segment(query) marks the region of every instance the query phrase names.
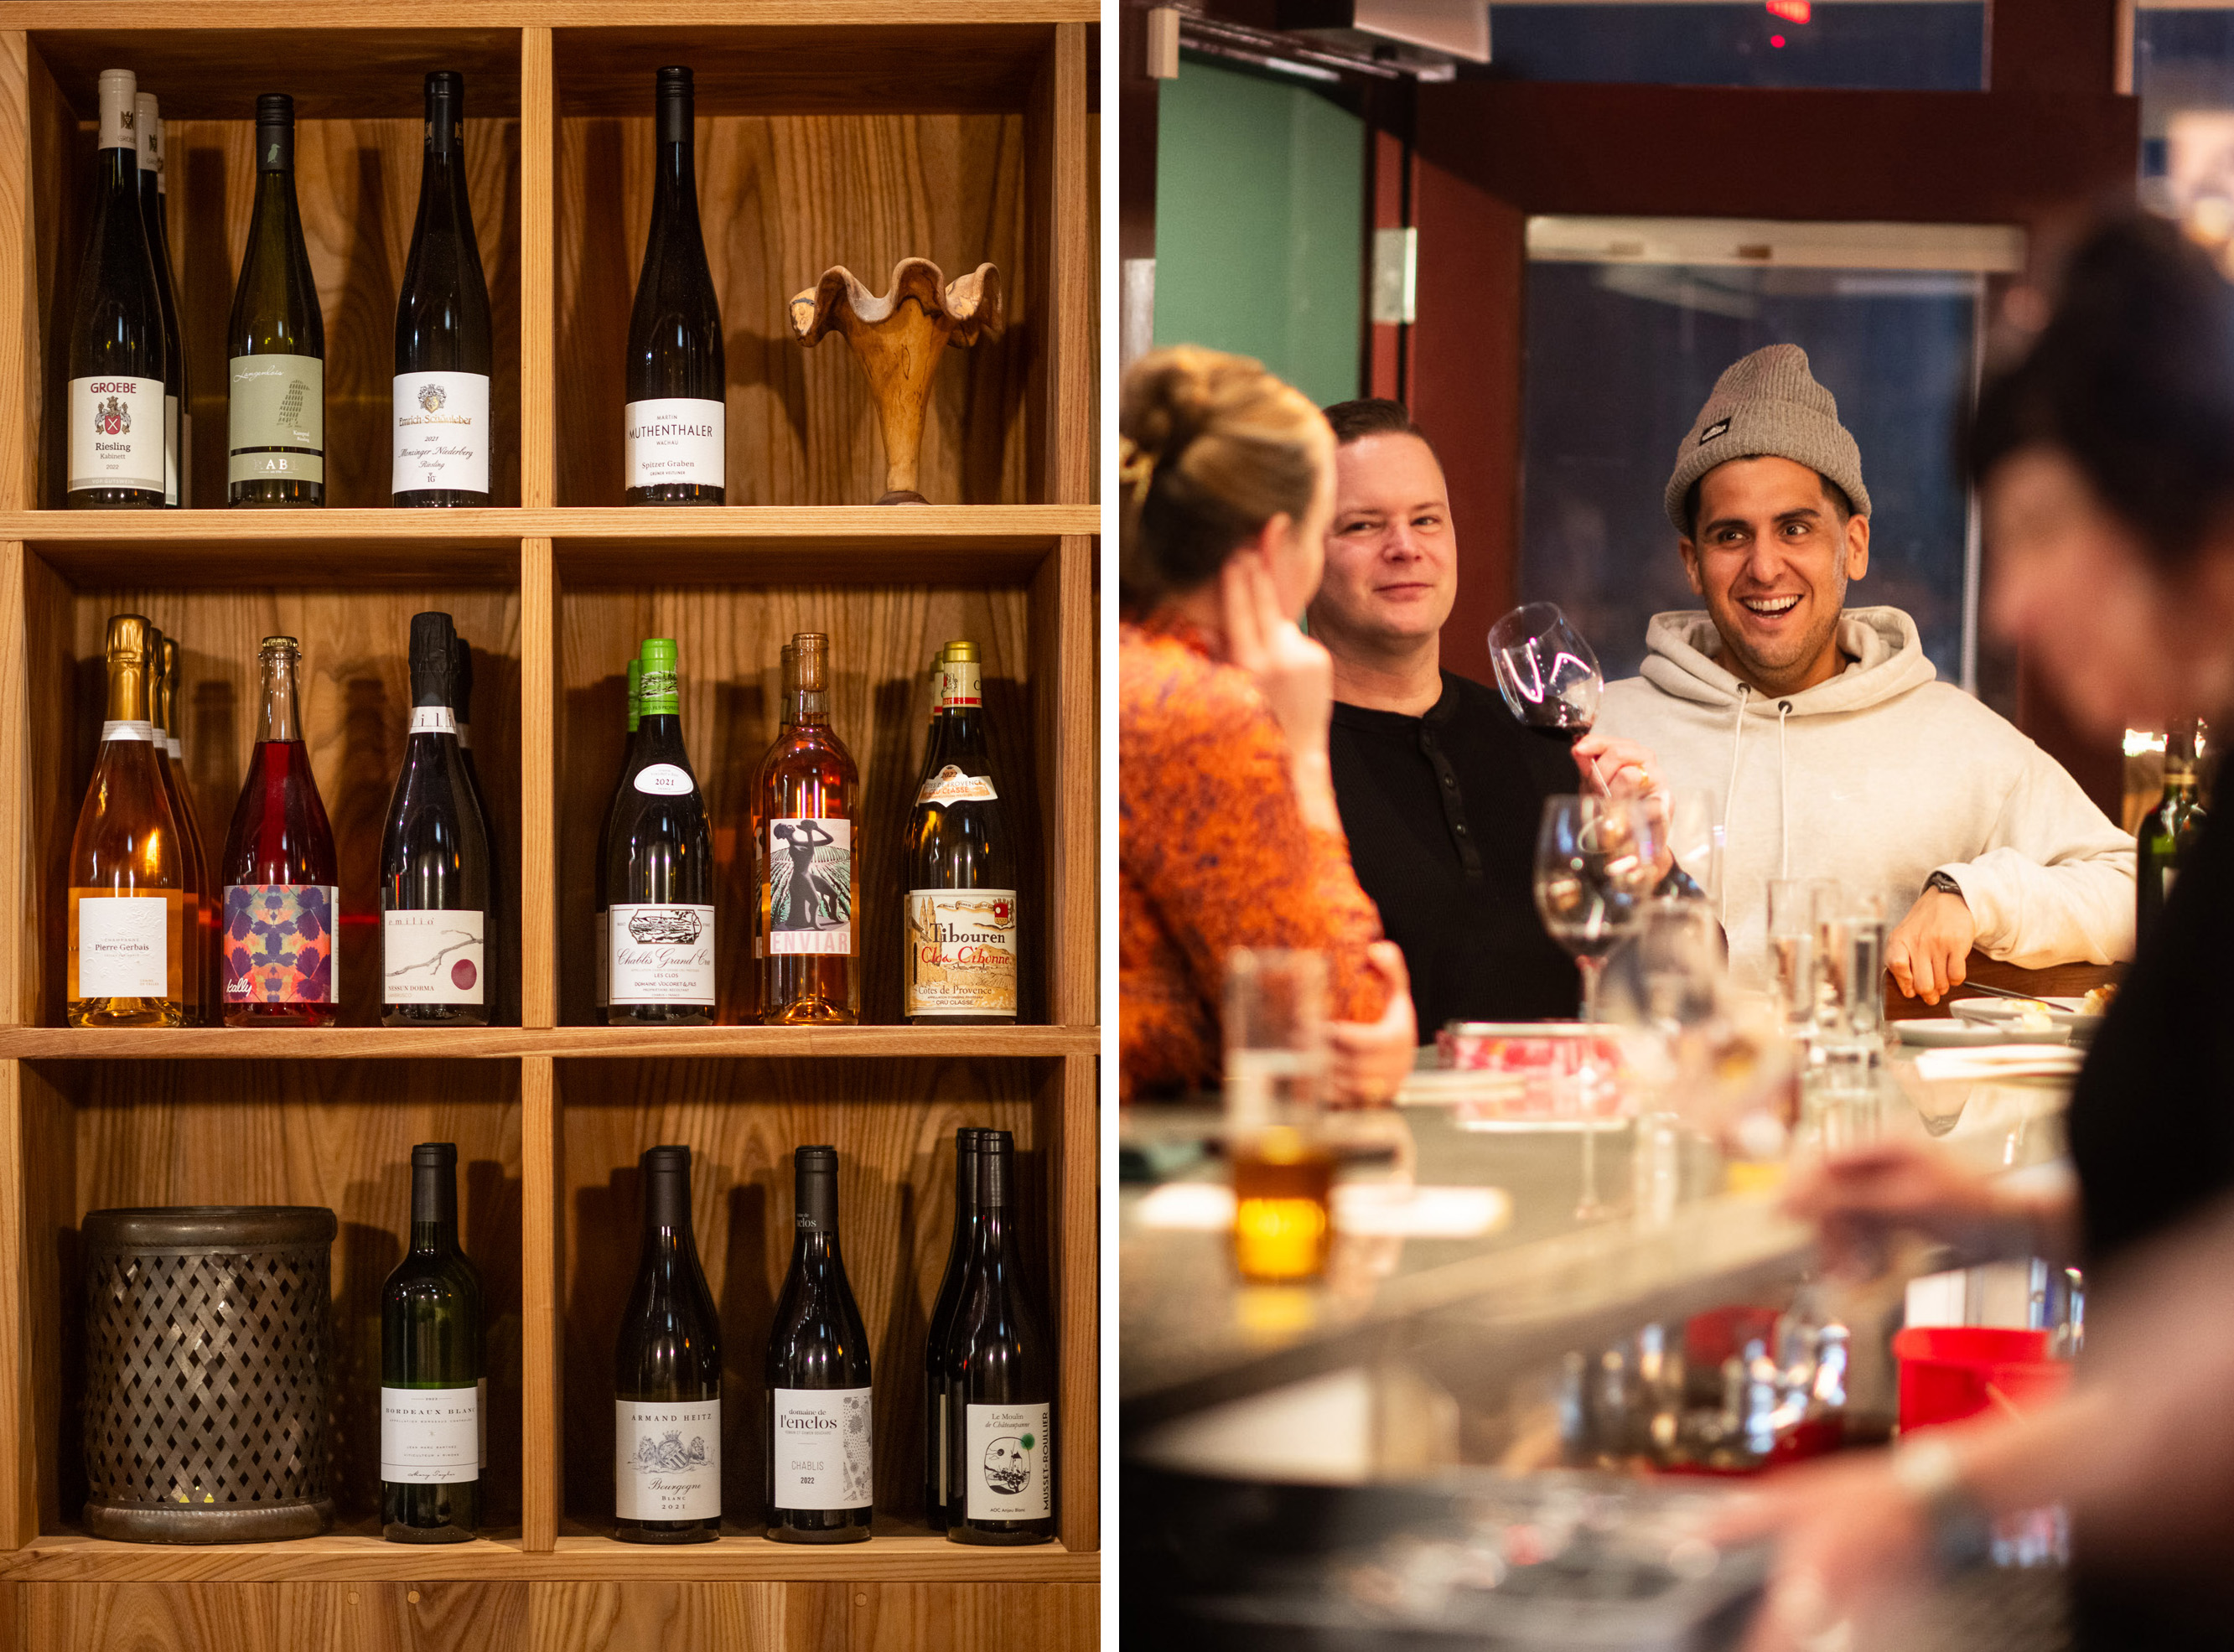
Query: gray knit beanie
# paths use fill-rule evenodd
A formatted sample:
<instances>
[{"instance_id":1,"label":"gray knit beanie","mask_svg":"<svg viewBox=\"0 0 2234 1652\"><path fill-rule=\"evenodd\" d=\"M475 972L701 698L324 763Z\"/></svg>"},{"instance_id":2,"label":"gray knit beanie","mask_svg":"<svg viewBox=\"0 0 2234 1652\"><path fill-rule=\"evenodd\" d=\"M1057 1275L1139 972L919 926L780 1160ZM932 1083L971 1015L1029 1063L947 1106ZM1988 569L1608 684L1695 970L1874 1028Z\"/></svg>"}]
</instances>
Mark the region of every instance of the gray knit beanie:
<instances>
[{"instance_id":1,"label":"gray knit beanie","mask_svg":"<svg viewBox=\"0 0 2234 1652\"><path fill-rule=\"evenodd\" d=\"M1804 349L1782 343L1755 350L1724 370L1681 445L1663 499L1668 517L1681 534L1693 531L1685 509L1688 493L1705 473L1728 460L1776 455L1812 468L1844 492L1857 513L1867 518L1872 508L1863 480L1858 444L1839 421L1835 399L1812 375Z\"/></svg>"}]
</instances>

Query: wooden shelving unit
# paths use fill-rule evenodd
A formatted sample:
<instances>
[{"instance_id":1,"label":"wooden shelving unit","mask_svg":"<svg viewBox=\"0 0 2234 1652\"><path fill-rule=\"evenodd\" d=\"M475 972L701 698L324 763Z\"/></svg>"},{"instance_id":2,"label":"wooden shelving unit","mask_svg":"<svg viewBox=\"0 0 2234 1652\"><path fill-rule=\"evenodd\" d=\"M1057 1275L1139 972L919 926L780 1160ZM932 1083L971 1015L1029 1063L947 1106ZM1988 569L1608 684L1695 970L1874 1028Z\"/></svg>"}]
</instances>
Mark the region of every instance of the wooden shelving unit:
<instances>
[{"instance_id":1,"label":"wooden shelving unit","mask_svg":"<svg viewBox=\"0 0 2234 1652\"><path fill-rule=\"evenodd\" d=\"M0 15L0 828L16 872L1 882L0 1207L0 1643L250 1652L317 1648L1084 1648L1098 1612L1094 278L1100 187L1088 85L1097 0L419 3L413 0L18 0ZM222 841L253 735L255 641L276 630L303 639L309 747L342 853L342 1025L328 1031L84 1031L62 1025L61 873L97 738L100 626L122 609L145 612L184 645L183 735L204 835ZM300 1543L173 1551L88 1539L78 1528L78 1224L105 1205L242 1201L333 1207L336 1530ZM287 89L298 101L298 189L328 330L329 508L298 512L64 513L60 343L92 154L95 77L132 67L171 123L170 232L186 316L198 501L223 498L225 321L246 229L253 97ZM773 732L780 644L810 627L833 635L833 722L862 767L865 1022L853 1028L615 1029L593 1023L590 857L623 741L622 668L643 635L678 637L688 738L716 825L724 1020L739 1017L747 964L741 789ZM1020 1551L962 1548L922 1526L916 1368L946 1243L953 1127L970 1122L1016 1131L1045 1309L1061 1347L1057 1544ZM376 847L405 716L408 616L447 610L475 652L474 738L510 895L509 1024L477 1032L389 1031L376 1025ZM1016 1028L911 1028L898 1015L897 838L924 732L924 667L941 641L980 642L996 762L1027 839L1024 1013ZM715 1545L650 1551L609 1538L611 1335L633 1265L636 1154L666 1139L695 1146L698 1238L725 1324L725 1536ZM491 1531L481 1542L423 1551L381 1542L376 1518L377 1289L406 1240L408 1145L458 1142L463 1231L490 1295ZM759 1350L788 1252L791 1146L837 1144L846 1249L877 1360L879 1528L868 1544L801 1550L760 1536ZM492 509L421 513L385 508L389 330L418 192L420 77L438 66L466 73L469 186L499 333ZM730 507L656 513L618 508L620 349L648 219L652 69L678 61L696 70L701 209L728 330ZM878 509L882 455L861 373L839 347L793 344L781 304L837 262L875 284L911 253L957 272L990 258L1008 283L1010 331L942 365L926 427L924 507Z\"/></svg>"}]
</instances>

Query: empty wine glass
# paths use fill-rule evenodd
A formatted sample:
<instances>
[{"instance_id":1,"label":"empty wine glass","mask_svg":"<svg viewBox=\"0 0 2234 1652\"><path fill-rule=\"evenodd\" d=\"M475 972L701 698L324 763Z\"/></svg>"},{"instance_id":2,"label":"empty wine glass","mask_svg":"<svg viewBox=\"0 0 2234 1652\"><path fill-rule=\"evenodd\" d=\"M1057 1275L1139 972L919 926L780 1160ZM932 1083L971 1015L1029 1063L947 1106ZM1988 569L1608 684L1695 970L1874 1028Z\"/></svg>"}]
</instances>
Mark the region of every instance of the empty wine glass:
<instances>
[{"instance_id":1,"label":"empty wine glass","mask_svg":"<svg viewBox=\"0 0 2234 1652\"><path fill-rule=\"evenodd\" d=\"M1639 926L1644 905L1656 882L1662 827L1648 799L1571 794L1551 797L1545 803L1535 859L1532 892L1547 932L1576 958L1583 979L1582 1016L1587 1022L1597 1022L1599 976L1607 953Z\"/></svg>"},{"instance_id":2,"label":"empty wine glass","mask_svg":"<svg viewBox=\"0 0 2234 1652\"><path fill-rule=\"evenodd\" d=\"M1576 736L1588 730L1595 722L1604 683L1599 663L1588 642L1569 624L1558 604L1545 602L1524 604L1502 617L1489 630L1488 643L1499 689L1516 718L1531 728Z\"/></svg>"}]
</instances>

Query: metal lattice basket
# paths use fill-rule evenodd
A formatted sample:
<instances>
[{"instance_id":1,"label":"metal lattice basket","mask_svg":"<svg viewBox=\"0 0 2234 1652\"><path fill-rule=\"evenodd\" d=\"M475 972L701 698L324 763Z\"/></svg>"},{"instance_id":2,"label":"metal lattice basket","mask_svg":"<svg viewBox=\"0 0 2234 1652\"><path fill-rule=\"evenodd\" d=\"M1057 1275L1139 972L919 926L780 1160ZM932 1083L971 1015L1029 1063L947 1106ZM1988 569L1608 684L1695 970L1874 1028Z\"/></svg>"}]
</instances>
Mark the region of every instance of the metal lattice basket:
<instances>
[{"instance_id":1,"label":"metal lattice basket","mask_svg":"<svg viewBox=\"0 0 2234 1652\"><path fill-rule=\"evenodd\" d=\"M95 1211L82 1225L87 1281L84 1446L88 1493L83 1521L88 1534L105 1538L181 1544L262 1541L317 1535L332 1523L326 1433L330 1248L338 1223L324 1207L210 1207Z\"/></svg>"}]
</instances>

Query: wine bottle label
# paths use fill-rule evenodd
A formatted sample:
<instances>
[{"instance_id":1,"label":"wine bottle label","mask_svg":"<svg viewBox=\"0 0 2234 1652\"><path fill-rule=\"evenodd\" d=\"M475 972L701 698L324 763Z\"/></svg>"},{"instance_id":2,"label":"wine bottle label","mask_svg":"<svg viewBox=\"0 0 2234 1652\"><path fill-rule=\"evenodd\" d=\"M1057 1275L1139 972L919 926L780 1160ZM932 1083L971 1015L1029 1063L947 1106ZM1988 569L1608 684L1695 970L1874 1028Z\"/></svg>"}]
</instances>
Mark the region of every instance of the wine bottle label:
<instances>
[{"instance_id":1,"label":"wine bottle label","mask_svg":"<svg viewBox=\"0 0 2234 1652\"><path fill-rule=\"evenodd\" d=\"M872 1500L871 1388L842 1390L774 1389L772 1453L774 1506L788 1510L841 1510L870 1507Z\"/></svg>"},{"instance_id":2,"label":"wine bottle label","mask_svg":"<svg viewBox=\"0 0 2234 1652\"><path fill-rule=\"evenodd\" d=\"M175 735L170 735L166 741L168 757L173 762L183 762L180 743Z\"/></svg>"},{"instance_id":3,"label":"wine bottle label","mask_svg":"<svg viewBox=\"0 0 2234 1652\"><path fill-rule=\"evenodd\" d=\"M992 800L998 797L990 776L967 774L956 765L949 764L925 780L918 793L917 803L923 804Z\"/></svg>"},{"instance_id":4,"label":"wine bottle label","mask_svg":"<svg viewBox=\"0 0 2234 1652\"><path fill-rule=\"evenodd\" d=\"M489 490L489 378L485 375L445 371L398 374L392 380L393 428L392 492L435 489L487 493Z\"/></svg>"},{"instance_id":5,"label":"wine bottle label","mask_svg":"<svg viewBox=\"0 0 2234 1652\"><path fill-rule=\"evenodd\" d=\"M610 944L611 928L610 913L600 910L596 915L598 932L598 978L596 1003L598 1008L609 1008L611 1002L611 962Z\"/></svg>"},{"instance_id":6,"label":"wine bottle label","mask_svg":"<svg viewBox=\"0 0 2234 1652\"><path fill-rule=\"evenodd\" d=\"M477 911L429 910L388 911L382 913L383 967L383 1004L480 1004L484 1002L484 913Z\"/></svg>"},{"instance_id":7,"label":"wine bottle label","mask_svg":"<svg viewBox=\"0 0 2234 1652\"><path fill-rule=\"evenodd\" d=\"M1048 1403L1013 1405L969 1403L966 1407L963 1466L966 1491L965 1517L970 1519L1028 1520L1051 1518L1050 1433L1051 1407Z\"/></svg>"},{"instance_id":8,"label":"wine bottle label","mask_svg":"<svg viewBox=\"0 0 2234 1652\"><path fill-rule=\"evenodd\" d=\"M609 993L611 1004L715 1004L715 909L712 905L613 904L609 910Z\"/></svg>"},{"instance_id":9,"label":"wine bottle label","mask_svg":"<svg viewBox=\"0 0 2234 1652\"><path fill-rule=\"evenodd\" d=\"M476 1412L478 1435L478 1467L485 1472L488 1466L487 1435L487 1378L477 1379L476 1387Z\"/></svg>"},{"instance_id":10,"label":"wine bottle label","mask_svg":"<svg viewBox=\"0 0 2234 1652\"><path fill-rule=\"evenodd\" d=\"M77 901L77 989L72 996L81 1000L114 997L163 998L169 996L168 947L173 902L161 891L145 895L80 897Z\"/></svg>"},{"instance_id":11,"label":"wine bottle label","mask_svg":"<svg viewBox=\"0 0 2234 1652\"><path fill-rule=\"evenodd\" d=\"M640 793L660 796L688 795L696 790L695 783L689 771L677 765L664 763L647 765L637 772L633 780L634 788Z\"/></svg>"},{"instance_id":12,"label":"wine bottle label","mask_svg":"<svg viewBox=\"0 0 2234 1652\"><path fill-rule=\"evenodd\" d=\"M451 708L445 706L415 706L413 709L408 733L415 735L423 733L456 735L459 731Z\"/></svg>"},{"instance_id":13,"label":"wine bottle label","mask_svg":"<svg viewBox=\"0 0 2234 1652\"><path fill-rule=\"evenodd\" d=\"M67 486L70 491L101 488L129 488L160 492L165 487L167 434L164 384L157 378L101 376L70 380Z\"/></svg>"},{"instance_id":14,"label":"wine bottle label","mask_svg":"<svg viewBox=\"0 0 2234 1652\"><path fill-rule=\"evenodd\" d=\"M101 740L104 742L112 741L154 742L155 737L152 722L145 720L108 721L102 724Z\"/></svg>"},{"instance_id":15,"label":"wine bottle label","mask_svg":"<svg viewBox=\"0 0 2234 1652\"><path fill-rule=\"evenodd\" d=\"M769 821L765 863L768 880L768 950L769 955L851 955L855 950L852 920L851 820L800 817Z\"/></svg>"},{"instance_id":16,"label":"wine bottle label","mask_svg":"<svg viewBox=\"0 0 2234 1652\"><path fill-rule=\"evenodd\" d=\"M226 1003L271 1003L338 1002L337 965L333 943L338 905L336 887L330 885L227 885L222 940L222 990Z\"/></svg>"},{"instance_id":17,"label":"wine bottle label","mask_svg":"<svg viewBox=\"0 0 2234 1652\"><path fill-rule=\"evenodd\" d=\"M1014 1015L1017 1010L1016 893L1013 890L911 890L907 898L907 950L904 983L905 1015Z\"/></svg>"},{"instance_id":18,"label":"wine bottle label","mask_svg":"<svg viewBox=\"0 0 2234 1652\"><path fill-rule=\"evenodd\" d=\"M616 1400L616 1513L620 1518L662 1521L718 1518L721 1513L720 1404L718 1398L682 1404Z\"/></svg>"},{"instance_id":19,"label":"wine bottle label","mask_svg":"<svg viewBox=\"0 0 2234 1652\"><path fill-rule=\"evenodd\" d=\"M657 398L627 403L624 412L625 434L624 486L630 490L671 483L722 487L725 486L726 407L722 401L695 398Z\"/></svg>"},{"instance_id":20,"label":"wine bottle label","mask_svg":"<svg viewBox=\"0 0 2234 1652\"><path fill-rule=\"evenodd\" d=\"M165 506L175 507L180 504L180 442L181 434L180 405L178 396L167 391L164 400L165 422Z\"/></svg>"},{"instance_id":21,"label":"wine bottle label","mask_svg":"<svg viewBox=\"0 0 2234 1652\"><path fill-rule=\"evenodd\" d=\"M271 480L323 483L323 362L319 358L288 354L260 354L231 358L228 482Z\"/></svg>"},{"instance_id":22,"label":"wine bottle label","mask_svg":"<svg viewBox=\"0 0 2234 1652\"><path fill-rule=\"evenodd\" d=\"M381 1479L395 1484L443 1485L478 1481L484 1459L482 1416L485 1384L444 1388L382 1387L381 1393Z\"/></svg>"}]
</instances>

